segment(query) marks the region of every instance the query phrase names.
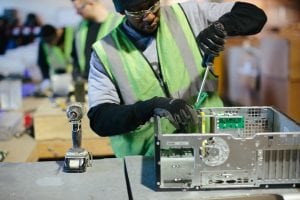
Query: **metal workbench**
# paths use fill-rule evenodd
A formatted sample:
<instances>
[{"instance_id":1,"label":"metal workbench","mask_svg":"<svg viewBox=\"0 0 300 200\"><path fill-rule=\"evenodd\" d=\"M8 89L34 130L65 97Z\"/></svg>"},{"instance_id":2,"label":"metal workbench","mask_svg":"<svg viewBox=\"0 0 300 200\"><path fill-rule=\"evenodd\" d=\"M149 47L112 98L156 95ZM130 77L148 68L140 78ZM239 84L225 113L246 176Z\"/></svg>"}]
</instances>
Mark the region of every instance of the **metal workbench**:
<instances>
[{"instance_id":1,"label":"metal workbench","mask_svg":"<svg viewBox=\"0 0 300 200\"><path fill-rule=\"evenodd\" d=\"M49 199L53 200L70 199L75 200L102 199L106 200L110 199L115 200L123 200L128 198L124 168L124 160L115 158L111 159L94 160L92 167L89 167L85 173L66 173L62 171L63 165L62 161L57 162L53 161L45 162L19 163L0 163L0 200L32 200Z\"/></svg>"},{"instance_id":2,"label":"metal workbench","mask_svg":"<svg viewBox=\"0 0 300 200\"><path fill-rule=\"evenodd\" d=\"M134 156L130 157L126 157L125 160L126 171L128 176L129 181L130 189L129 193L132 199L139 200L205 200L271 200L300 200L300 188L296 188L294 189L290 188L282 189L284 188L276 189L245 189L223 190L217 190L195 191L188 192L178 191L156 191L155 180L155 166L153 158L150 158L138 156Z\"/></svg>"},{"instance_id":3,"label":"metal workbench","mask_svg":"<svg viewBox=\"0 0 300 200\"><path fill-rule=\"evenodd\" d=\"M0 199L11 200L28 200L47 199L51 200L72 199L72 200L83 199L123 200L127 199L142 200L172 200L239 200L300 200L300 188L292 189L257 189L227 190L213 190L188 192L178 191L161 192L155 190L155 175L154 162L153 158L138 156L129 156L124 159L110 158L94 160L92 167L88 167L86 173L66 173L62 171L63 165L62 161L35 162L29 163L0 163Z\"/></svg>"}]
</instances>

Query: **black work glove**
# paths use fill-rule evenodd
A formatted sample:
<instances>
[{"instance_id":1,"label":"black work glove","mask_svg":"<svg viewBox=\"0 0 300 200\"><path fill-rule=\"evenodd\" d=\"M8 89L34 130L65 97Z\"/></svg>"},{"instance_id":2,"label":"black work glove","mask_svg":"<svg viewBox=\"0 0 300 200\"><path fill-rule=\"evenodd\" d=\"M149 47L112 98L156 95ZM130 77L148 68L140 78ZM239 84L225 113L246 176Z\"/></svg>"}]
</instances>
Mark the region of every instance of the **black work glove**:
<instances>
[{"instance_id":1,"label":"black work glove","mask_svg":"<svg viewBox=\"0 0 300 200\"><path fill-rule=\"evenodd\" d=\"M173 99L161 97L156 97L152 99L154 102L154 115L157 115L161 117L166 117L175 127L179 132L188 132L190 129L190 127L195 125L197 120L197 114L184 100L180 99Z\"/></svg>"},{"instance_id":2,"label":"black work glove","mask_svg":"<svg viewBox=\"0 0 300 200\"><path fill-rule=\"evenodd\" d=\"M202 31L201 31L197 37L197 41L200 48L202 50L203 54L207 54L213 56L218 56L220 52L224 50L225 40L227 34L224 27L219 21L212 23L211 25Z\"/></svg>"},{"instance_id":3,"label":"black work glove","mask_svg":"<svg viewBox=\"0 0 300 200\"><path fill-rule=\"evenodd\" d=\"M172 124L177 128L176 133L194 133L198 131L197 123L197 115L196 111L191 108L184 100L178 99L172 99L161 97L154 97L154 98L142 101L139 101L133 104L129 105L121 105L110 103L105 103L91 108L88 113L91 128L97 133L102 136L110 136L117 135L136 130L139 126L145 124L148 120L155 115L168 118Z\"/></svg>"}]
</instances>

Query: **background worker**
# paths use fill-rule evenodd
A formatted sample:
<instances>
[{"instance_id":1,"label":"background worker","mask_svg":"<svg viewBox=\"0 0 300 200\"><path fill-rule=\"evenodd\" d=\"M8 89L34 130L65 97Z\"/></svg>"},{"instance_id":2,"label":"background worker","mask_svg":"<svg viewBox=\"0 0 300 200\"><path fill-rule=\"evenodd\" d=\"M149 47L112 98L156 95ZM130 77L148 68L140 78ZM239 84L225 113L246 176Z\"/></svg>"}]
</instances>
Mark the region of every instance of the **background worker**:
<instances>
[{"instance_id":1,"label":"background worker","mask_svg":"<svg viewBox=\"0 0 300 200\"><path fill-rule=\"evenodd\" d=\"M38 66L40 67L43 79L49 79L52 74L71 72L72 68L72 59L71 55L72 49L72 44L74 35L74 31L72 27L68 27L56 28L51 25L47 24L42 26L40 34L41 38L39 45L38 52Z\"/></svg>"},{"instance_id":2,"label":"background worker","mask_svg":"<svg viewBox=\"0 0 300 200\"><path fill-rule=\"evenodd\" d=\"M110 13L100 1L101 0L71 0L75 9L76 9L77 13L83 17L83 19L80 23L78 28L76 32L72 55L74 60L74 67L73 74L74 78L79 77L87 79L89 71L89 64L92 46L93 43L105 35L116 26L121 22L121 16L116 13Z\"/></svg>"},{"instance_id":3,"label":"background worker","mask_svg":"<svg viewBox=\"0 0 300 200\"><path fill-rule=\"evenodd\" d=\"M88 95L90 108L88 114L91 128L101 136L110 136L112 146L116 156L121 157L128 155L139 155L154 156L154 129L149 120L154 114L165 117L161 125L163 133L170 133L184 130L193 121L194 111L188 108L195 103L197 95L205 69L202 65L203 55L217 56L224 48L226 36L247 35L259 33L266 22L266 15L262 10L251 4L238 2L234 3L203 3L193 0L171 6L161 7L158 0L114 0L114 4L117 11L125 15L126 20L103 39L96 42L93 46L94 51L91 57L91 64ZM208 96L202 105L203 107L222 106L222 102L216 91L216 78L213 74L209 74L206 89Z\"/></svg>"}]
</instances>

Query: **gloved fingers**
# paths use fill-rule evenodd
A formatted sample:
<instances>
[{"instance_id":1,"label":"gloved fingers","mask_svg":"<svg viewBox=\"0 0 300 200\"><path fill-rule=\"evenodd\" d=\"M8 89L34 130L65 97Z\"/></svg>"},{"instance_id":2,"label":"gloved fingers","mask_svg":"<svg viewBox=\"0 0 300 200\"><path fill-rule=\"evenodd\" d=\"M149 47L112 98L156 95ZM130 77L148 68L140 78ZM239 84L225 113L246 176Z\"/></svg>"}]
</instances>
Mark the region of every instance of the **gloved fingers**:
<instances>
[{"instance_id":1,"label":"gloved fingers","mask_svg":"<svg viewBox=\"0 0 300 200\"><path fill-rule=\"evenodd\" d=\"M210 41L214 43L214 44L219 46L223 48L224 50L225 40L226 42L225 38L222 38L217 35L215 35L211 38L209 38Z\"/></svg>"},{"instance_id":2,"label":"gloved fingers","mask_svg":"<svg viewBox=\"0 0 300 200\"><path fill-rule=\"evenodd\" d=\"M209 41L208 45L210 48L215 50L216 51L220 52L224 50L224 44L219 44L214 41L210 39L207 40Z\"/></svg>"},{"instance_id":3,"label":"gloved fingers","mask_svg":"<svg viewBox=\"0 0 300 200\"><path fill-rule=\"evenodd\" d=\"M182 131L183 132L185 132L187 126L188 127L195 122L192 110L188 109L193 109L188 106L184 100L180 99L157 98L156 101L154 110L154 114L159 116L161 117L165 117L173 124L175 128Z\"/></svg>"},{"instance_id":4,"label":"gloved fingers","mask_svg":"<svg viewBox=\"0 0 300 200\"><path fill-rule=\"evenodd\" d=\"M227 35L226 33L215 29L215 35L219 37L220 38L224 39L228 36Z\"/></svg>"},{"instance_id":5,"label":"gloved fingers","mask_svg":"<svg viewBox=\"0 0 300 200\"><path fill-rule=\"evenodd\" d=\"M156 115L162 117L166 117L170 115L171 116L172 116L169 111L165 110L167 109L155 108L154 111L154 115Z\"/></svg>"},{"instance_id":6,"label":"gloved fingers","mask_svg":"<svg viewBox=\"0 0 300 200\"><path fill-rule=\"evenodd\" d=\"M195 111L192 107L188 106L187 107L187 112L189 113L190 121L193 123L197 123L198 119L198 116L196 110Z\"/></svg>"},{"instance_id":7,"label":"gloved fingers","mask_svg":"<svg viewBox=\"0 0 300 200\"><path fill-rule=\"evenodd\" d=\"M154 114L160 117L164 117L168 119L176 129L181 130L183 132L184 130L185 125L186 127L187 122L183 120L182 116L179 114L173 114L173 115L168 111L164 109L163 109L158 108L154 109Z\"/></svg>"},{"instance_id":8,"label":"gloved fingers","mask_svg":"<svg viewBox=\"0 0 300 200\"><path fill-rule=\"evenodd\" d=\"M191 110L193 109L188 107L190 106L186 106L186 107L183 111L183 109L180 111L182 120L182 123L186 124L192 122L192 123L195 122L195 118L194 113L196 111Z\"/></svg>"},{"instance_id":9,"label":"gloved fingers","mask_svg":"<svg viewBox=\"0 0 300 200\"><path fill-rule=\"evenodd\" d=\"M175 120L176 128L178 128L180 124L183 124L184 122L182 118L179 114L175 114L174 116Z\"/></svg>"},{"instance_id":10,"label":"gloved fingers","mask_svg":"<svg viewBox=\"0 0 300 200\"><path fill-rule=\"evenodd\" d=\"M189 120L188 119L187 124L185 124L185 128L184 128L186 133L194 133L198 132L198 126L197 124L198 120L197 113L192 107L188 106L187 105L185 113L186 112L187 114L188 112Z\"/></svg>"},{"instance_id":11,"label":"gloved fingers","mask_svg":"<svg viewBox=\"0 0 300 200\"><path fill-rule=\"evenodd\" d=\"M184 124L191 123L189 122L195 123L197 120L197 114L195 110L189 106L184 107L186 108L180 110L181 122Z\"/></svg>"},{"instance_id":12,"label":"gloved fingers","mask_svg":"<svg viewBox=\"0 0 300 200\"><path fill-rule=\"evenodd\" d=\"M194 116L192 108L188 108L190 107L188 105L183 111L183 109L180 111L181 115L182 123L185 124L192 122L192 123L195 122L195 116Z\"/></svg>"},{"instance_id":13,"label":"gloved fingers","mask_svg":"<svg viewBox=\"0 0 300 200\"><path fill-rule=\"evenodd\" d=\"M182 121L182 123L188 123L186 122L190 120L190 117L188 113L183 109L180 110L180 114Z\"/></svg>"},{"instance_id":14,"label":"gloved fingers","mask_svg":"<svg viewBox=\"0 0 300 200\"><path fill-rule=\"evenodd\" d=\"M205 44L210 47L210 46L214 46L216 48L224 49L225 41L225 39L221 38L214 34L215 35L213 35L202 41Z\"/></svg>"},{"instance_id":15,"label":"gloved fingers","mask_svg":"<svg viewBox=\"0 0 300 200\"><path fill-rule=\"evenodd\" d=\"M179 125L178 121L179 121L181 120L177 118L179 117L175 115L174 116L168 111L166 109L156 108L154 110L154 114L160 117L166 117L173 125L176 129L179 129Z\"/></svg>"},{"instance_id":16,"label":"gloved fingers","mask_svg":"<svg viewBox=\"0 0 300 200\"><path fill-rule=\"evenodd\" d=\"M223 51L224 49L225 40L221 38L217 37L219 36L214 35L212 38L208 38L202 42L200 43L200 47L204 52L213 54L214 56L219 55L219 52Z\"/></svg>"},{"instance_id":17,"label":"gloved fingers","mask_svg":"<svg viewBox=\"0 0 300 200\"><path fill-rule=\"evenodd\" d=\"M199 45L200 49L204 52L205 55L205 53L213 56L218 56L220 51L212 45L209 46L203 43L200 43Z\"/></svg>"},{"instance_id":18,"label":"gloved fingers","mask_svg":"<svg viewBox=\"0 0 300 200\"><path fill-rule=\"evenodd\" d=\"M227 37L227 32L226 32L224 27L223 24L222 24L219 22L215 22L211 25L214 29L214 32L220 37L224 39Z\"/></svg>"},{"instance_id":19,"label":"gloved fingers","mask_svg":"<svg viewBox=\"0 0 300 200\"><path fill-rule=\"evenodd\" d=\"M179 133L183 133L187 132L187 128L188 124L189 124L187 120L187 116L184 110L181 109L179 112L181 113L175 115L176 123L177 124L171 123L176 127L177 131L175 132Z\"/></svg>"},{"instance_id":20,"label":"gloved fingers","mask_svg":"<svg viewBox=\"0 0 300 200\"><path fill-rule=\"evenodd\" d=\"M177 133L193 133L197 132L197 115L196 111L191 108L190 106L186 106L185 108L180 110L180 117L176 117L176 121L178 122L178 126L176 126L177 130Z\"/></svg>"}]
</instances>

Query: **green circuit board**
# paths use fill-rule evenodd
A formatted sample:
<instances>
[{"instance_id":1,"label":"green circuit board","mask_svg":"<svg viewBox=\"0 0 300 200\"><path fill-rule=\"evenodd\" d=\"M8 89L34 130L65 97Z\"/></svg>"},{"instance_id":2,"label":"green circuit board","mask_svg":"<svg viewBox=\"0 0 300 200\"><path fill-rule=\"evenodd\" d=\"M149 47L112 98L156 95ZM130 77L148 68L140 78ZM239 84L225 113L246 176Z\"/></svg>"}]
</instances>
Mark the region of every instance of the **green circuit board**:
<instances>
[{"instance_id":1,"label":"green circuit board","mask_svg":"<svg viewBox=\"0 0 300 200\"><path fill-rule=\"evenodd\" d=\"M240 117L227 117L223 116L225 117L218 117L218 128L221 129L239 129L244 128L245 124L245 122L244 117L238 116Z\"/></svg>"}]
</instances>

